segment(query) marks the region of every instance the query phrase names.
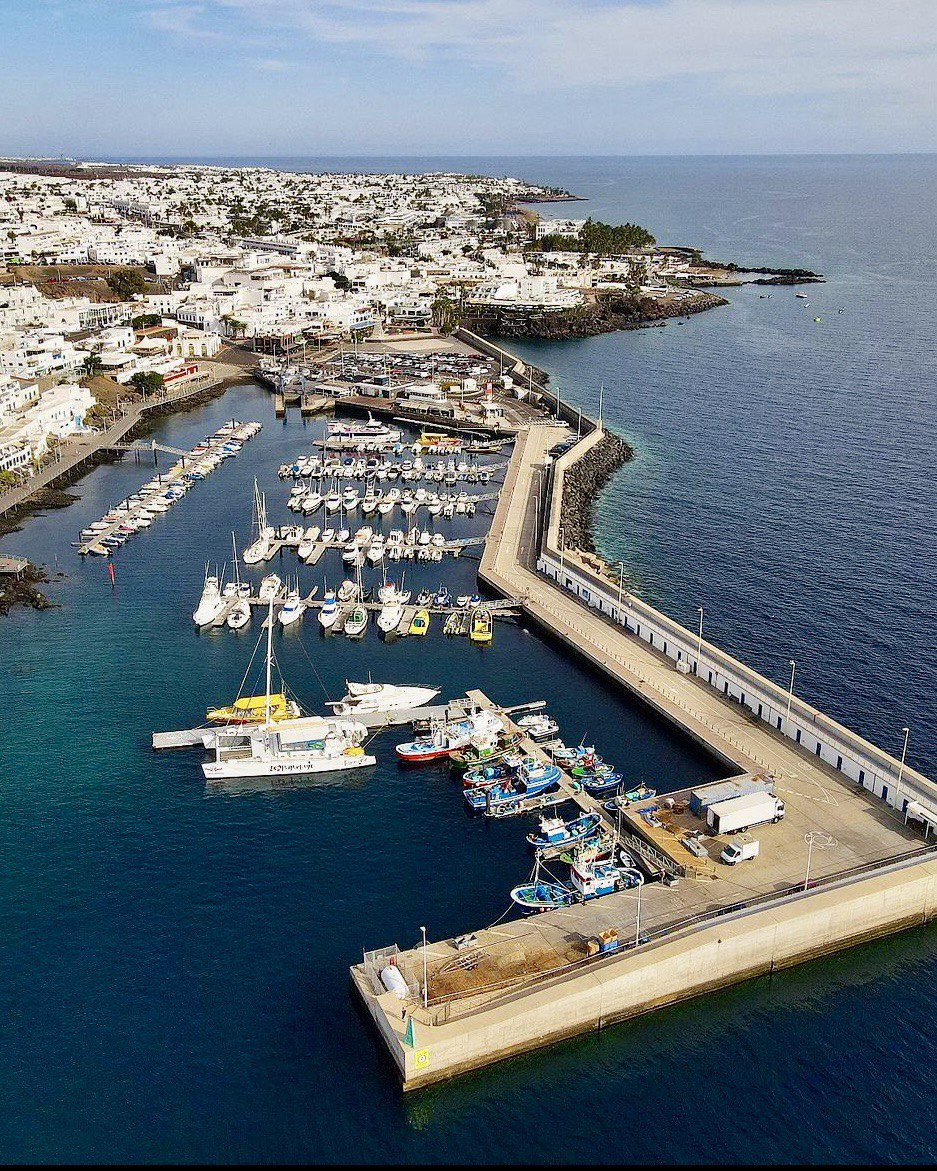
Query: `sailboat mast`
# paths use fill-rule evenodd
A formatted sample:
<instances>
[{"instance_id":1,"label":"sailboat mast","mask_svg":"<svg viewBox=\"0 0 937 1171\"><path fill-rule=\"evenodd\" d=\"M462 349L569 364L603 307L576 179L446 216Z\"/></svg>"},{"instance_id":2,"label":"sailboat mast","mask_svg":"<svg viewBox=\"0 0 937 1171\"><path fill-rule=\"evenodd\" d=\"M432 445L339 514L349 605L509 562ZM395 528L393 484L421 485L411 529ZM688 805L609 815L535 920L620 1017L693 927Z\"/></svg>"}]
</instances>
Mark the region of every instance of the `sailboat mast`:
<instances>
[{"instance_id":1,"label":"sailboat mast","mask_svg":"<svg viewBox=\"0 0 937 1171\"><path fill-rule=\"evenodd\" d=\"M265 727L270 727L271 709L271 683L272 649L273 611L273 593L271 592L268 605L267 636L266 665Z\"/></svg>"}]
</instances>

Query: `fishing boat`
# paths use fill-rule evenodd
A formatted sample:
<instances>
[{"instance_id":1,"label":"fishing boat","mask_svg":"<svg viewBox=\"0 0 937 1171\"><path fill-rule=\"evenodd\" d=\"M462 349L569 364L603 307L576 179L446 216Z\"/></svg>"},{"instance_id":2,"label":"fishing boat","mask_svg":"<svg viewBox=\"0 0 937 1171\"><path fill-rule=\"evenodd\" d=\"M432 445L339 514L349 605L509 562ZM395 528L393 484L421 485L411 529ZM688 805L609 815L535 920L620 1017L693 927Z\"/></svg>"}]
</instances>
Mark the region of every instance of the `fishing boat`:
<instances>
[{"instance_id":1,"label":"fishing boat","mask_svg":"<svg viewBox=\"0 0 937 1171\"><path fill-rule=\"evenodd\" d=\"M593 796L602 796L616 791L620 786L623 780L622 774L610 771L578 777L586 792Z\"/></svg>"},{"instance_id":2,"label":"fishing boat","mask_svg":"<svg viewBox=\"0 0 937 1171\"><path fill-rule=\"evenodd\" d=\"M559 733L559 726L557 722L542 712L524 717L517 721L519 726L523 728L526 734L535 742L539 742L552 739Z\"/></svg>"},{"instance_id":3,"label":"fishing boat","mask_svg":"<svg viewBox=\"0 0 937 1171\"><path fill-rule=\"evenodd\" d=\"M578 855L570 868L570 881L572 889L585 901L604 896L626 888L643 885L643 876L639 871L620 867L608 862L582 859Z\"/></svg>"},{"instance_id":4,"label":"fishing boat","mask_svg":"<svg viewBox=\"0 0 937 1171\"><path fill-rule=\"evenodd\" d=\"M473 612L470 630L470 641L477 645L487 645L492 642L493 626L491 615L487 609L479 608Z\"/></svg>"},{"instance_id":5,"label":"fishing boat","mask_svg":"<svg viewBox=\"0 0 937 1171\"><path fill-rule=\"evenodd\" d=\"M543 850L555 847L565 847L581 842L597 831L601 824L601 817L595 813L586 813L568 822L561 817L541 817L538 833L527 835L527 842L536 850Z\"/></svg>"},{"instance_id":6,"label":"fishing boat","mask_svg":"<svg viewBox=\"0 0 937 1171\"><path fill-rule=\"evenodd\" d=\"M554 765L547 765L525 761L518 769L514 777L489 787L478 786L465 790L463 795L470 808L474 810L495 810L500 806L513 802L518 802L540 795L554 786L561 776L560 769Z\"/></svg>"},{"instance_id":7,"label":"fishing boat","mask_svg":"<svg viewBox=\"0 0 937 1171\"><path fill-rule=\"evenodd\" d=\"M209 572L209 568L207 566L200 600L193 614L193 621L197 626L201 627L211 624L224 610L228 603L227 599L222 596L218 576Z\"/></svg>"},{"instance_id":8,"label":"fishing boat","mask_svg":"<svg viewBox=\"0 0 937 1171\"><path fill-rule=\"evenodd\" d=\"M499 761L490 764L482 765L467 770L463 776L462 783L463 788L488 787L513 776L522 762L524 757L510 754Z\"/></svg>"},{"instance_id":9,"label":"fishing boat","mask_svg":"<svg viewBox=\"0 0 937 1171\"><path fill-rule=\"evenodd\" d=\"M227 706L209 709L206 713L206 720L211 723L230 724L257 724L267 718L267 706L269 697L269 719L275 721L298 718L302 715L299 705L282 693L276 693L269 695L244 697Z\"/></svg>"},{"instance_id":10,"label":"fishing boat","mask_svg":"<svg viewBox=\"0 0 937 1171\"><path fill-rule=\"evenodd\" d=\"M246 564L256 564L264 560L269 556L274 538L274 528L267 523L265 497L260 492L258 483L255 477L254 484L254 500L251 541L243 553L243 559Z\"/></svg>"},{"instance_id":11,"label":"fishing boat","mask_svg":"<svg viewBox=\"0 0 937 1171\"><path fill-rule=\"evenodd\" d=\"M452 751L468 743L474 731L474 723L470 720L462 721L434 721L428 734L409 742L398 744L395 749L398 760L402 763L411 764L421 764L447 758Z\"/></svg>"},{"instance_id":12,"label":"fishing boat","mask_svg":"<svg viewBox=\"0 0 937 1171\"><path fill-rule=\"evenodd\" d=\"M427 632L430 625L430 619L429 612L424 608L417 610L409 624L408 631L409 635L424 636Z\"/></svg>"},{"instance_id":13,"label":"fishing boat","mask_svg":"<svg viewBox=\"0 0 937 1171\"><path fill-rule=\"evenodd\" d=\"M544 881L540 877L540 861L538 855L531 881L513 888L510 893L511 900L527 912L539 912L572 905L576 900L574 892L561 883Z\"/></svg>"}]
</instances>

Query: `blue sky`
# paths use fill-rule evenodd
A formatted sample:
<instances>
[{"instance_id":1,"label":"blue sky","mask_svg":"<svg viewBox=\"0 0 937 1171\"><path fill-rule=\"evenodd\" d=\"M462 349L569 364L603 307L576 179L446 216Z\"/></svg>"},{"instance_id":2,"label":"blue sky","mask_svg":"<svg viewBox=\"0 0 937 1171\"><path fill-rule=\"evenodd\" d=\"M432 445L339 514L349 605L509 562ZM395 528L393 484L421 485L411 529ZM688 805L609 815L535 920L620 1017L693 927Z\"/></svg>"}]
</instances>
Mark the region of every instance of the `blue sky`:
<instances>
[{"instance_id":1,"label":"blue sky","mask_svg":"<svg viewBox=\"0 0 937 1171\"><path fill-rule=\"evenodd\" d=\"M937 146L937 0L536 0L0 0L4 55L0 81L0 153L98 156L388 154L618 154L931 151Z\"/></svg>"}]
</instances>

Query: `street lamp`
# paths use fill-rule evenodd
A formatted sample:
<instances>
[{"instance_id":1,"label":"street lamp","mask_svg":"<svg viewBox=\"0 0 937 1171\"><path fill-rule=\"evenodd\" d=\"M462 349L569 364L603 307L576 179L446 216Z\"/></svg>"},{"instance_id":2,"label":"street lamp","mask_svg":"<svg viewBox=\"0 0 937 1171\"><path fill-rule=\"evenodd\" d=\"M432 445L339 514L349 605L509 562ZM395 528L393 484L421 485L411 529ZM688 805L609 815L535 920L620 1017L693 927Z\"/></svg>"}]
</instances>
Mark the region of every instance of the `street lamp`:
<instances>
[{"instance_id":1,"label":"street lamp","mask_svg":"<svg viewBox=\"0 0 937 1171\"><path fill-rule=\"evenodd\" d=\"M619 578L618 601L618 609L620 613L622 603L623 589L624 569L624 565L623 561L619 561Z\"/></svg>"},{"instance_id":2,"label":"street lamp","mask_svg":"<svg viewBox=\"0 0 937 1171\"><path fill-rule=\"evenodd\" d=\"M426 927L421 925L423 957L423 1005L424 1009L428 1008L427 962L427 946Z\"/></svg>"},{"instance_id":3,"label":"street lamp","mask_svg":"<svg viewBox=\"0 0 937 1171\"><path fill-rule=\"evenodd\" d=\"M700 676L701 654L701 650L703 627L703 615L704 611L702 606L697 607L699 618L698 641L697 653L696 674Z\"/></svg>"},{"instance_id":4,"label":"street lamp","mask_svg":"<svg viewBox=\"0 0 937 1171\"><path fill-rule=\"evenodd\" d=\"M896 785L894 806L896 810L899 808L899 797L900 789L905 763L909 738L909 727L903 727L904 739Z\"/></svg>"},{"instance_id":5,"label":"street lamp","mask_svg":"<svg viewBox=\"0 0 937 1171\"><path fill-rule=\"evenodd\" d=\"M786 718L786 722L790 723L790 717L793 693L796 664L792 658L789 662L791 668L791 672Z\"/></svg>"},{"instance_id":6,"label":"street lamp","mask_svg":"<svg viewBox=\"0 0 937 1171\"><path fill-rule=\"evenodd\" d=\"M812 852L815 847L820 850L825 849L836 844L835 839L829 834L824 831L809 831L803 836L808 845L808 854L803 889L805 893L808 888L812 856Z\"/></svg>"}]
</instances>

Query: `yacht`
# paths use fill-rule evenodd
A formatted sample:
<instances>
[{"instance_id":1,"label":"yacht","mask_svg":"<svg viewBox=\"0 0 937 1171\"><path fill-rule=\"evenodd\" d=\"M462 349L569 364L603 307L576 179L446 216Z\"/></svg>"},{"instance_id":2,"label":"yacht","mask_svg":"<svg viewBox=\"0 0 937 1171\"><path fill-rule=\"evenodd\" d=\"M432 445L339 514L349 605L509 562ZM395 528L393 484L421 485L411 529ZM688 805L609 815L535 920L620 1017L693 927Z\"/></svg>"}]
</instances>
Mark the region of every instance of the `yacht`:
<instances>
[{"instance_id":1,"label":"yacht","mask_svg":"<svg viewBox=\"0 0 937 1171\"><path fill-rule=\"evenodd\" d=\"M200 627L211 624L224 610L228 603L228 599L223 597L220 589L218 576L210 573L207 566L201 597L193 615L193 622Z\"/></svg>"},{"instance_id":2,"label":"yacht","mask_svg":"<svg viewBox=\"0 0 937 1171\"><path fill-rule=\"evenodd\" d=\"M276 598L279 593L282 583L278 575L271 574L264 577L261 582L258 592L259 600L264 603L270 602Z\"/></svg>"},{"instance_id":3,"label":"yacht","mask_svg":"<svg viewBox=\"0 0 937 1171\"><path fill-rule=\"evenodd\" d=\"M333 590L327 590L324 596L323 604L318 613L318 620L322 627L327 630L331 628L335 623L338 617L339 609L336 592Z\"/></svg>"},{"instance_id":4,"label":"yacht","mask_svg":"<svg viewBox=\"0 0 937 1171\"><path fill-rule=\"evenodd\" d=\"M420 687L373 683L354 683L346 680L347 693L341 701L331 704L336 714L344 716L364 715L419 708L431 703L440 692L437 688Z\"/></svg>"},{"instance_id":5,"label":"yacht","mask_svg":"<svg viewBox=\"0 0 937 1171\"><path fill-rule=\"evenodd\" d=\"M293 624L301 619L306 609L306 604L302 599L298 588L294 587L288 591L284 604L279 611L278 618L281 624L285 627Z\"/></svg>"}]
</instances>

